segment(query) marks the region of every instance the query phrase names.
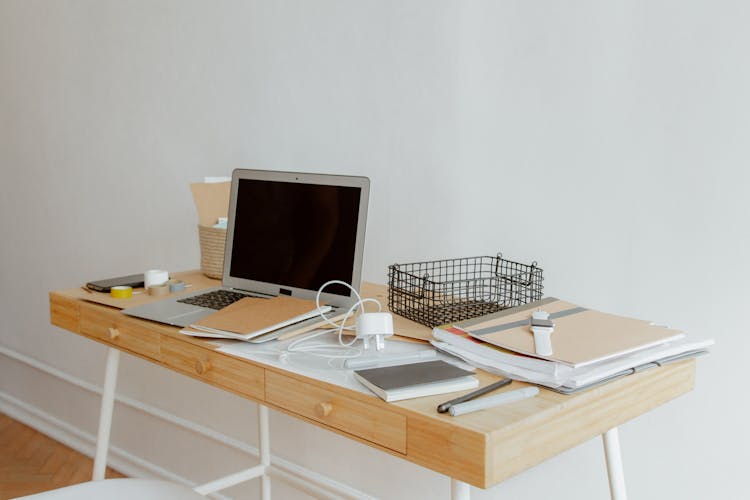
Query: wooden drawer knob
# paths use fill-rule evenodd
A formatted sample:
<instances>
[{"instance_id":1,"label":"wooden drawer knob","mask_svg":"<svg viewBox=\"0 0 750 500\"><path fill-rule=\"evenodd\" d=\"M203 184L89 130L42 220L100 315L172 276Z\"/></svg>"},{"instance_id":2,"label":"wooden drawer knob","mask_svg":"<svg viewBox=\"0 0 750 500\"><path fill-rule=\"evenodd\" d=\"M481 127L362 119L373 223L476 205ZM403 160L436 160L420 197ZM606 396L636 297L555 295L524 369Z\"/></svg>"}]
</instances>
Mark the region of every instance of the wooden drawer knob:
<instances>
[{"instance_id":1,"label":"wooden drawer knob","mask_svg":"<svg viewBox=\"0 0 750 500\"><path fill-rule=\"evenodd\" d=\"M113 327L111 327L108 329L110 341L111 340L116 340L120 335L120 333L118 329Z\"/></svg>"},{"instance_id":2,"label":"wooden drawer knob","mask_svg":"<svg viewBox=\"0 0 750 500\"><path fill-rule=\"evenodd\" d=\"M329 402L322 402L317 404L315 409L316 413L319 417L326 417L330 415L333 410L333 405Z\"/></svg>"},{"instance_id":3,"label":"wooden drawer knob","mask_svg":"<svg viewBox=\"0 0 750 500\"><path fill-rule=\"evenodd\" d=\"M210 361L206 360L197 360L195 363L195 371L199 374L201 375L206 373L210 370L211 366L211 365Z\"/></svg>"}]
</instances>

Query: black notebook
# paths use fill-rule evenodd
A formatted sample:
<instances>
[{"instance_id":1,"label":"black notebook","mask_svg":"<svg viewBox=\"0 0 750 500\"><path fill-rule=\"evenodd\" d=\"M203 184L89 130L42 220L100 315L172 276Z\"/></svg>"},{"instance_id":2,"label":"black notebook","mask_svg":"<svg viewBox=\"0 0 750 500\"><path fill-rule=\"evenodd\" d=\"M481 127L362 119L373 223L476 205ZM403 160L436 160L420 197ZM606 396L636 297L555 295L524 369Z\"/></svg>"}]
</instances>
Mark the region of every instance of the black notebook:
<instances>
[{"instance_id":1,"label":"black notebook","mask_svg":"<svg viewBox=\"0 0 750 500\"><path fill-rule=\"evenodd\" d=\"M462 369L441 360L359 370L354 371L355 378L369 389L387 402L445 393L474 388L478 386L478 381L473 372Z\"/></svg>"}]
</instances>

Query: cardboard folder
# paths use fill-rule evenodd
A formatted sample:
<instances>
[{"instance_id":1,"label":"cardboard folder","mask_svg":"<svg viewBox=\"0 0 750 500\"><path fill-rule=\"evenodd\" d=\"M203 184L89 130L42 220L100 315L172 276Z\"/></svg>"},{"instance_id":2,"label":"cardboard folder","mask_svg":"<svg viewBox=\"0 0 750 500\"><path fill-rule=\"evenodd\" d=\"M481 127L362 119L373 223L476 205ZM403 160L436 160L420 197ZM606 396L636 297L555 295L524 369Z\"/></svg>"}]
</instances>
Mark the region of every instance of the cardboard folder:
<instances>
[{"instance_id":1,"label":"cardboard folder","mask_svg":"<svg viewBox=\"0 0 750 500\"><path fill-rule=\"evenodd\" d=\"M468 332L472 337L512 351L566 364L576 368L605 360L681 338L685 335L680 331L654 325L647 321L620 316L585 308L558 299L550 298L529 305L458 323L455 325ZM536 355L533 335L530 329L531 312L538 309L548 312L554 324L554 332L550 335L554 354L547 356Z\"/></svg>"},{"instance_id":2,"label":"cardboard folder","mask_svg":"<svg viewBox=\"0 0 750 500\"><path fill-rule=\"evenodd\" d=\"M244 298L190 325L191 329L216 334L230 334L229 337L236 338L249 339L291 324L299 322L319 314L314 301L285 296L279 296L271 298L256 298L250 297ZM324 312L331 309L327 306Z\"/></svg>"}]
</instances>

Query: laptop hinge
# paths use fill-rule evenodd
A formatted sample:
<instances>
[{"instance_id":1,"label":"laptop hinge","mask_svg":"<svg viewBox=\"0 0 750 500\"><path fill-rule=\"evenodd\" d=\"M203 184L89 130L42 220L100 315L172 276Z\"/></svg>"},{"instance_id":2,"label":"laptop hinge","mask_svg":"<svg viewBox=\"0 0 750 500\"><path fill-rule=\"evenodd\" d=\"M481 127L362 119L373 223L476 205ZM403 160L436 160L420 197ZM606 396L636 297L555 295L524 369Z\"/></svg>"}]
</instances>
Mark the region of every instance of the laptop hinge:
<instances>
[{"instance_id":1,"label":"laptop hinge","mask_svg":"<svg viewBox=\"0 0 750 500\"><path fill-rule=\"evenodd\" d=\"M267 294L255 291L242 289L238 288L231 288L231 290L243 293L248 295L255 296L263 298L268 298L275 297L275 295Z\"/></svg>"}]
</instances>

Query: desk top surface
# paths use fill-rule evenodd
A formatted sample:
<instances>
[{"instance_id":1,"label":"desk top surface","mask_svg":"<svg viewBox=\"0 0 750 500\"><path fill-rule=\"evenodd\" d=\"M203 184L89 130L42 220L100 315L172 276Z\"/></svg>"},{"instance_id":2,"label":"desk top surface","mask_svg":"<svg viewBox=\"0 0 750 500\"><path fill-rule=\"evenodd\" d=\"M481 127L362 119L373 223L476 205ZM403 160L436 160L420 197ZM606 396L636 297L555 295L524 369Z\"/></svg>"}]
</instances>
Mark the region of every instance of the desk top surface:
<instances>
[{"instance_id":1,"label":"desk top surface","mask_svg":"<svg viewBox=\"0 0 750 500\"><path fill-rule=\"evenodd\" d=\"M75 288L50 292L50 315L53 324L255 401L479 487L488 487L567 449L603 433L692 389L695 375L695 360L690 360L636 374L574 395L563 395L544 389L534 398L457 417L437 413L436 405L462 393L446 394L388 403L376 397L253 361L216 351L216 346L208 341L179 334L177 328L123 315L118 309L154 300L144 293L129 299L112 299L107 294L91 293ZM215 286L218 282L191 271L174 276L193 284L189 291ZM396 316L396 330L407 328L411 337L429 337L429 328ZM365 284L362 296L385 298L385 286ZM480 385L491 383L499 377L479 370ZM527 384L514 381L506 390L515 390Z\"/></svg>"}]
</instances>

